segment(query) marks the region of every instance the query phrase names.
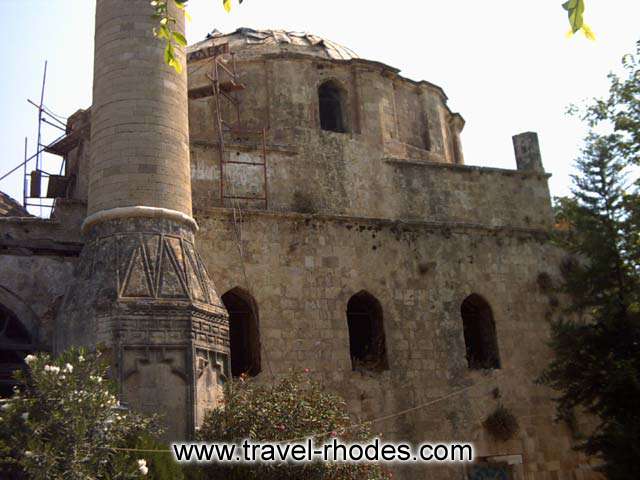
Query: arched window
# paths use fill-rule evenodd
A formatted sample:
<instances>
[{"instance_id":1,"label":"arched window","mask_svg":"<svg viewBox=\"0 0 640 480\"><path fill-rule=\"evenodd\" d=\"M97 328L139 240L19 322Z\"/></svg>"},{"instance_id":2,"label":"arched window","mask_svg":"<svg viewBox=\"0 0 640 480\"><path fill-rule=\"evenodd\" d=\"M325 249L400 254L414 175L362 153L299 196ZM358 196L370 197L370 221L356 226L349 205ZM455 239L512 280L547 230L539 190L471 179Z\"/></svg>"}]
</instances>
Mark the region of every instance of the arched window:
<instances>
[{"instance_id":1,"label":"arched window","mask_svg":"<svg viewBox=\"0 0 640 480\"><path fill-rule=\"evenodd\" d=\"M7 397L11 396L13 387L16 383L11 376L14 371L25 367L24 358L27 354L31 353L33 348L30 336L28 332L13 313L2 305L0 305L0 397Z\"/></svg>"},{"instance_id":2,"label":"arched window","mask_svg":"<svg viewBox=\"0 0 640 480\"><path fill-rule=\"evenodd\" d=\"M388 364L386 350L386 343L383 322L382 308L377 299L367 292L363 291L352 296L347 305L347 317L352 365L353 370L362 369L377 371L388 369Z\"/></svg>"},{"instance_id":3,"label":"arched window","mask_svg":"<svg viewBox=\"0 0 640 480\"><path fill-rule=\"evenodd\" d=\"M461 312L466 350L466 356L469 368L474 369L500 369L500 363L495 324L490 306L483 298L476 294L472 294L463 301L461 307Z\"/></svg>"},{"instance_id":4,"label":"arched window","mask_svg":"<svg viewBox=\"0 0 640 480\"><path fill-rule=\"evenodd\" d=\"M223 295L221 299L229 314L229 324L231 363L231 373L235 377L245 374L255 377L261 370L259 332L257 310L254 300L248 293L238 288L234 288Z\"/></svg>"},{"instance_id":5,"label":"arched window","mask_svg":"<svg viewBox=\"0 0 640 480\"><path fill-rule=\"evenodd\" d=\"M325 130L343 133L347 131L344 115L344 94L341 88L333 81L327 81L320 85L318 89L319 102L320 122L321 128Z\"/></svg>"}]
</instances>

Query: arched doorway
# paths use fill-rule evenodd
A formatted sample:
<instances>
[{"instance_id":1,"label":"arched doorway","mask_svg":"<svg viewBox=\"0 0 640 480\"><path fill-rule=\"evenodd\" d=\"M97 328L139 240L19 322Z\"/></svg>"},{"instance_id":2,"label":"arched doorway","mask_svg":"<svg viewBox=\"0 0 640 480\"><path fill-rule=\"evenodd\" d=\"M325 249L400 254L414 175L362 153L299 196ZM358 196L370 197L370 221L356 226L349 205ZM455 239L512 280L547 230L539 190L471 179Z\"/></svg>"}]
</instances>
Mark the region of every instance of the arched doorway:
<instances>
[{"instance_id":1,"label":"arched doorway","mask_svg":"<svg viewBox=\"0 0 640 480\"><path fill-rule=\"evenodd\" d=\"M239 288L235 288L222 295L221 299L229 314L229 325L231 360L231 370L232 376L237 377L243 374L254 376L261 372L260 343L257 309L256 303L249 293Z\"/></svg>"},{"instance_id":2,"label":"arched doorway","mask_svg":"<svg viewBox=\"0 0 640 480\"><path fill-rule=\"evenodd\" d=\"M25 368L24 357L33 351L34 347L31 336L25 326L20 322L15 314L4 305L0 304L0 397L7 397L11 396L13 388L16 383L12 376L14 371L20 369Z\"/></svg>"}]
</instances>

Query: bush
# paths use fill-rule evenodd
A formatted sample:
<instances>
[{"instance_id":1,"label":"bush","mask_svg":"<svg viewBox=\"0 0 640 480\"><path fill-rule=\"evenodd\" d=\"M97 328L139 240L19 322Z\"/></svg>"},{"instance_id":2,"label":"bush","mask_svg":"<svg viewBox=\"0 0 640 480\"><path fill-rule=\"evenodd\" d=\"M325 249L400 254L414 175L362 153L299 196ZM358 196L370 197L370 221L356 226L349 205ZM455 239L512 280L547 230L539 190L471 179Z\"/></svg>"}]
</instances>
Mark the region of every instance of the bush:
<instances>
[{"instance_id":1,"label":"bush","mask_svg":"<svg viewBox=\"0 0 640 480\"><path fill-rule=\"evenodd\" d=\"M29 368L15 375L21 386L16 388L12 397L2 403L0 414L0 478L57 479L132 479L147 475L149 470L145 460L130 452L117 451L112 449L132 447L153 432L152 420L127 411L119 405L115 395L115 385L107 379L107 364L100 358L100 353L89 353L80 349L71 349L54 360L48 354L28 355L25 360Z\"/></svg>"},{"instance_id":2,"label":"bush","mask_svg":"<svg viewBox=\"0 0 640 480\"><path fill-rule=\"evenodd\" d=\"M337 437L344 442L367 441L372 437L368 428L361 425L354 427L343 400L335 394L329 393L318 383L310 379L307 370L304 374L292 373L271 384L265 385L254 379L241 378L228 384L225 393L225 406L209 412L198 435L199 441L236 443L246 439L265 442L303 441L307 437L321 433L326 435L313 437L316 444L332 437ZM316 463L312 464L277 464L225 465L213 463L203 467L204 479L244 480L254 479L267 480L306 479L339 480L381 480L390 478L390 474L377 464Z\"/></svg>"},{"instance_id":3,"label":"bush","mask_svg":"<svg viewBox=\"0 0 640 480\"><path fill-rule=\"evenodd\" d=\"M515 436L519 430L519 425L517 419L511 412L511 411L502 405L499 405L487 418L484 422L483 425L492 437L499 441L506 442Z\"/></svg>"}]
</instances>

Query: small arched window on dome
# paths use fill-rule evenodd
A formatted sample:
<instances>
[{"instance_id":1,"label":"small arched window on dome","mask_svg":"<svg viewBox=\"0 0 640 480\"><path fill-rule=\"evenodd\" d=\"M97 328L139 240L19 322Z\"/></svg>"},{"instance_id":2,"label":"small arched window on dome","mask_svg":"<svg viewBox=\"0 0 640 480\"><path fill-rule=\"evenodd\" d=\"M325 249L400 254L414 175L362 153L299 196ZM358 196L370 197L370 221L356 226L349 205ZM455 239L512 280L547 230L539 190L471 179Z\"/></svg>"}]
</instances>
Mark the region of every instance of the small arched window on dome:
<instances>
[{"instance_id":1,"label":"small arched window on dome","mask_svg":"<svg viewBox=\"0 0 640 480\"><path fill-rule=\"evenodd\" d=\"M380 371L388 369L385 334L383 324L382 308L379 301L366 291L362 291L351 297L347 305L347 317L351 358L353 370L361 370Z\"/></svg>"},{"instance_id":2,"label":"small arched window on dome","mask_svg":"<svg viewBox=\"0 0 640 480\"><path fill-rule=\"evenodd\" d=\"M500 369L500 362L495 323L491 309L488 303L480 296L476 294L470 294L462 303L461 308L461 312L468 365L469 369Z\"/></svg>"},{"instance_id":3,"label":"small arched window on dome","mask_svg":"<svg viewBox=\"0 0 640 480\"><path fill-rule=\"evenodd\" d=\"M345 93L335 81L330 80L321 84L318 89L320 121L320 125L323 130L331 131L341 133L346 133L347 129L345 115Z\"/></svg>"}]
</instances>

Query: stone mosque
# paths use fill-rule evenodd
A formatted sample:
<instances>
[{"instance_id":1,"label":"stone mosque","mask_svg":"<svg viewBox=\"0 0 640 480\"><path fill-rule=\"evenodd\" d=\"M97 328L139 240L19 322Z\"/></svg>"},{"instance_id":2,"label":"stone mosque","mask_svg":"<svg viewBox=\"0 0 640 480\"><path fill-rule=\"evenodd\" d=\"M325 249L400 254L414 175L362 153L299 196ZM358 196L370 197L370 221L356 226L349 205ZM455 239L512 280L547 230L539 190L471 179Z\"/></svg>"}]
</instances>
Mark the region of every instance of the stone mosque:
<instances>
[{"instance_id":1,"label":"stone mosque","mask_svg":"<svg viewBox=\"0 0 640 480\"><path fill-rule=\"evenodd\" d=\"M447 400L375 423L386 440L420 443L427 441L469 441L475 444L476 463L435 467L397 467L397 478L552 480L595 478L587 458L572 450L576 435L567 424L554 422L553 392L533 382L550 359L548 319L556 299L547 284L557 278L563 253L549 242L553 221L548 183L535 132L514 135L515 170L466 165L460 135L465 123L461 115L450 110L442 87L403 77L397 68L359 57L349 49L313 34L244 28L226 34L216 31L177 54L186 66L181 74L162 62L163 44L154 38L149 0L97 0L93 104L69 117L65 137L46 148L64 159L64 173L50 180L47 196L55 199L50 219L31 216L21 204L0 194L0 386L3 396L11 393L11 373L30 351L60 352L71 346L105 347L112 362L123 402L134 409L162 415L169 439L188 439L208 409L218 406L224 381L244 373L266 382L292 369L308 368L314 378L346 399L354 419L365 420L388 416L449 395ZM509 439L495 439L483 424L500 405L516 416L520 429ZM185 28L182 13L175 11L179 30Z\"/></svg>"}]
</instances>

